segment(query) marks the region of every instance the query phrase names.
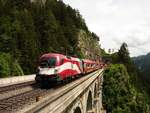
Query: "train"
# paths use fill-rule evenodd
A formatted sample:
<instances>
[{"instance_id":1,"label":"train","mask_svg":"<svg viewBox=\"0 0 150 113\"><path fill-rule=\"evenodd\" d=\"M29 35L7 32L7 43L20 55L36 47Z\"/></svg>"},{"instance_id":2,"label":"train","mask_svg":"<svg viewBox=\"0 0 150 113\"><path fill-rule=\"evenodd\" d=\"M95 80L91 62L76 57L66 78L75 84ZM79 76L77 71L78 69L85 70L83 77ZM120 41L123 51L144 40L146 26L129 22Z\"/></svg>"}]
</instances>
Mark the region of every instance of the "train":
<instances>
[{"instance_id":1,"label":"train","mask_svg":"<svg viewBox=\"0 0 150 113\"><path fill-rule=\"evenodd\" d=\"M61 82L63 82L69 79L76 78L78 77L94 71L100 69L98 68L102 68L102 63L98 61L95 61L87 59L82 59L74 57L68 56L62 54L54 53L46 53L48 54L43 54L39 59L38 63L38 67L35 79L37 83L44 84L42 83L46 83L46 85Z\"/></svg>"}]
</instances>

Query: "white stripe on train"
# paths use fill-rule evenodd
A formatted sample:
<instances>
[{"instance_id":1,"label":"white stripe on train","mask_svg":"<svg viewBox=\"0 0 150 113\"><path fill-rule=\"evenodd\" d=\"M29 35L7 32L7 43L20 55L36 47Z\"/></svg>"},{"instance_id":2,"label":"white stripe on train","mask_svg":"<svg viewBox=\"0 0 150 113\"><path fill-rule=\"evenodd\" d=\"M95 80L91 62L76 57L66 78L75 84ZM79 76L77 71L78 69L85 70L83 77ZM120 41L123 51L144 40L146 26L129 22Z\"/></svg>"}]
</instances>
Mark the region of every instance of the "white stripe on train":
<instances>
[{"instance_id":1,"label":"white stripe on train","mask_svg":"<svg viewBox=\"0 0 150 113\"><path fill-rule=\"evenodd\" d=\"M66 70L70 69L71 70L76 70L80 75L81 72L78 66L76 65L78 64L74 64L70 62L66 62L68 63L64 63L63 65L55 67L56 68L40 68L39 66L39 74L44 75L51 75L56 74L55 72L57 69L57 73L60 73Z\"/></svg>"}]
</instances>

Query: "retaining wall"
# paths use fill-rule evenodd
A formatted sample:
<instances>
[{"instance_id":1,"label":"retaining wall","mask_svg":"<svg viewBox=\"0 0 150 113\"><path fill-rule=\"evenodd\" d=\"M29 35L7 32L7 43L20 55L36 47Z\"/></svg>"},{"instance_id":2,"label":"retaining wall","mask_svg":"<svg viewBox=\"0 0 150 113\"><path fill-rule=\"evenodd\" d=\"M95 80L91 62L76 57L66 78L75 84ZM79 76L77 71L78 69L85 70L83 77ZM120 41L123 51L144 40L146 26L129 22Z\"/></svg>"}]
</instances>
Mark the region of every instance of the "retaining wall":
<instances>
[{"instance_id":1,"label":"retaining wall","mask_svg":"<svg viewBox=\"0 0 150 113\"><path fill-rule=\"evenodd\" d=\"M14 77L6 78L0 78L0 87L11 85L21 83L30 81L34 81L35 77L35 74L31 75L27 75Z\"/></svg>"}]
</instances>

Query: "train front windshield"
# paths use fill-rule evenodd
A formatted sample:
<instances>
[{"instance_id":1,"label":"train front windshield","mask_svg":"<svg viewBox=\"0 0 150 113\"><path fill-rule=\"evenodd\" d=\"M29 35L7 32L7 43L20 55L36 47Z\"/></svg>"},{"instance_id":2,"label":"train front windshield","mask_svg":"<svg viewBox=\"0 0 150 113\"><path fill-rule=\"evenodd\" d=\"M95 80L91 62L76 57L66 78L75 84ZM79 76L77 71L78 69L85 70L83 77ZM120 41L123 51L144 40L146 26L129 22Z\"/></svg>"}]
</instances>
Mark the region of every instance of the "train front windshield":
<instances>
[{"instance_id":1,"label":"train front windshield","mask_svg":"<svg viewBox=\"0 0 150 113\"><path fill-rule=\"evenodd\" d=\"M54 57L50 57L52 58L49 58L45 60L45 59L40 61L40 67L43 68L51 68L56 66L56 58Z\"/></svg>"}]
</instances>

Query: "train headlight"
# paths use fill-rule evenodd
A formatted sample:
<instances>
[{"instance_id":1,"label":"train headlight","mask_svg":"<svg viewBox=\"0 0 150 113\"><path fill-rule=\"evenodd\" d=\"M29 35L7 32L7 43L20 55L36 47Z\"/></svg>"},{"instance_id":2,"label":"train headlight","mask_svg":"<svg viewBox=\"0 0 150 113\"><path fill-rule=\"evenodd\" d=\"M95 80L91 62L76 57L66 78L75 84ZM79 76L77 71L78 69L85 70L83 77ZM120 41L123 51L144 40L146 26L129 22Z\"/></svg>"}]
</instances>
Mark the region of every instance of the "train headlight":
<instances>
[{"instance_id":1,"label":"train headlight","mask_svg":"<svg viewBox=\"0 0 150 113\"><path fill-rule=\"evenodd\" d=\"M57 74L58 70L56 69L54 69L54 74Z\"/></svg>"}]
</instances>

